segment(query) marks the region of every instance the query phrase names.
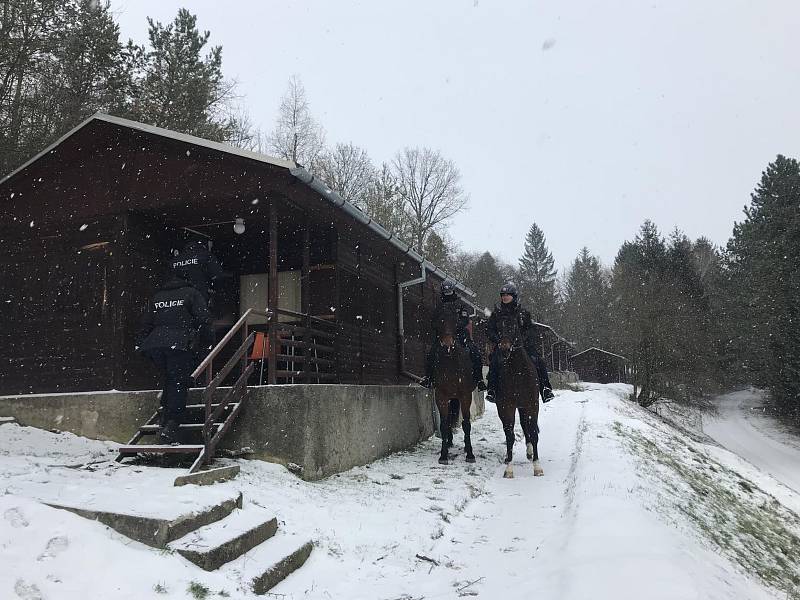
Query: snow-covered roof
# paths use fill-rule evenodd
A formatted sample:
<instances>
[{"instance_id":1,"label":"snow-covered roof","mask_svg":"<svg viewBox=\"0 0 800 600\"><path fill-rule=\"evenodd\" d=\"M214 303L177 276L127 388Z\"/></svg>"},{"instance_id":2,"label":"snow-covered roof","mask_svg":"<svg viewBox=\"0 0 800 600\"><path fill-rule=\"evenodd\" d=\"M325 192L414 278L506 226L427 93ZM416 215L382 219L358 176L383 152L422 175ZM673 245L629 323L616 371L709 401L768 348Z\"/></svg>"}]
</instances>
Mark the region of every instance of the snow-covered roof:
<instances>
[{"instance_id":1,"label":"snow-covered roof","mask_svg":"<svg viewBox=\"0 0 800 600\"><path fill-rule=\"evenodd\" d=\"M583 354L591 351L595 351L603 353L627 361L625 357L596 347L592 347L571 356L574 360L574 358Z\"/></svg>"},{"instance_id":2,"label":"snow-covered roof","mask_svg":"<svg viewBox=\"0 0 800 600\"><path fill-rule=\"evenodd\" d=\"M574 346L574 342L569 341L557 332L550 326L546 324L534 321L533 320L533 325L543 328L549 329L556 337L560 341L566 343L567 345Z\"/></svg>"},{"instance_id":3,"label":"snow-covered roof","mask_svg":"<svg viewBox=\"0 0 800 600\"><path fill-rule=\"evenodd\" d=\"M163 128L119 117L98 112L83 121L46 148L0 180L0 185L23 170L54 149L77 132L94 121L102 121L166 138L207 148L285 168L291 169L299 166L292 161L277 158L238 148L222 143L208 140L191 135L177 132Z\"/></svg>"}]
</instances>

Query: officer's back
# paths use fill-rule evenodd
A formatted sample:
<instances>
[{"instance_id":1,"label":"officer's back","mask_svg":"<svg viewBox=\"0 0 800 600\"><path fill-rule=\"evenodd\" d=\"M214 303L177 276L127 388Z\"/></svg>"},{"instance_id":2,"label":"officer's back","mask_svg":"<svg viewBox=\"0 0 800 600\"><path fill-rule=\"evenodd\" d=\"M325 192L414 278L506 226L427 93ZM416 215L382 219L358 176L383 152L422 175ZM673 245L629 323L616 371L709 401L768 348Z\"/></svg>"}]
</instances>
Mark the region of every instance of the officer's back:
<instances>
[{"instance_id":1,"label":"officer's back","mask_svg":"<svg viewBox=\"0 0 800 600\"><path fill-rule=\"evenodd\" d=\"M208 300L210 286L212 281L223 274L222 267L217 259L208 249L203 241L195 240L186 243L182 250L171 260L171 267L173 276L188 282Z\"/></svg>"},{"instance_id":2,"label":"officer's back","mask_svg":"<svg viewBox=\"0 0 800 600\"><path fill-rule=\"evenodd\" d=\"M163 285L152 297L149 308L144 317L138 346L140 351L145 353L155 349L168 349L182 351L190 351L194 343L198 341L198 337L209 338L209 317L206 302L200 292L184 280L175 278Z\"/></svg>"}]
</instances>

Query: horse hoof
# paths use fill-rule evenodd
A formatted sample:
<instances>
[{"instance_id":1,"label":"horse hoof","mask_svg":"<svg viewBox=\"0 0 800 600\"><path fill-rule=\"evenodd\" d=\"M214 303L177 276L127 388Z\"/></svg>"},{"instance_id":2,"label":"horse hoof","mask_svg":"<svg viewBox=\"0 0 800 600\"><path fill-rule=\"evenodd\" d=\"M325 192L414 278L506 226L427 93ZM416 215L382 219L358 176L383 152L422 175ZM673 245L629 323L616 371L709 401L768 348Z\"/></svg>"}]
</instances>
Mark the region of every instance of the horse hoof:
<instances>
[{"instance_id":1,"label":"horse hoof","mask_svg":"<svg viewBox=\"0 0 800 600\"><path fill-rule=\"evenodd\" d=\"M449 462L447 458L444 458L440 457L438 461L440 465L441 464L445 465L449 464Z\"/></svg>"},{"instance_id":2,"label":"horse hoof","mask_svg":"<svg viewBox=\"0 0 800 600\"><path fill-rule=\"evenodd\" d=\"M509 464L504 471L503 478L514 478L514 475L512 467Z\"/></svg>"},{"instance_id":3,"label":"horse hoof","mask_svg":"<svg viewBox=\"0 0 800 600\"><path fill-rule=\"evenodd\" d=\"M532 443L528 443L527 445L526 454L528 459L532 459L533 457L533 447Z\"/></svg>"},{"instance_id":4,"label":"horse hoof","mask_svg":"<svg viewBox=\"0 0 800 600\"><path fill-rule=\"evenodd\" d=\"M533 464L534 476L543 476L544 473L542 468L539 463L539 461L535 461Z\"/></svg>"},{"instance_id":5,"label":"horse hoof","mask_svg":"<svg viewBox=\"0 0 800 600\"><path fill-rule=\"evenodd\" d=\"M476 461L476 460L474 456L467 456L466 458L466 462L469 463L475 463Z\"/></svg>"}]
</instances>

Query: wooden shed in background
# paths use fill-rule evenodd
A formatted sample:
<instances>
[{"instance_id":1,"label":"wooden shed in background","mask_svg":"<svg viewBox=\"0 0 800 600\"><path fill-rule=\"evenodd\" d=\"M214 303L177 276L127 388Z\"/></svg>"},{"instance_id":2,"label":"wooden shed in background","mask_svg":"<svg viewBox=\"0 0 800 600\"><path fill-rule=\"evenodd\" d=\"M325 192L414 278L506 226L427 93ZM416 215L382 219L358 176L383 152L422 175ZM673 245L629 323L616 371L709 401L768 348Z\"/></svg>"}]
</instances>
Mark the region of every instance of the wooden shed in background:
<instances>
[{"instance_id":1,"label":"wooden shed in background","mask_svg":"<svg viewBox=\"0 0 800 600\"><path fill-rule=\"evenodd\" d=\"M146 389L157 386L156 374L149 362L133 353L134 334L146 301L166 275L171 249L178 247L185 227L201 233L213 241L213 250L231 275L217 286L212 311L217 338L221 338L248 308L280 308L280 319L288 328L292 319L313 324L330 351L326 358L307 355L299 360L313 361L313 379L307 365L300 380L363 384L407 383L410 375L422 373L430 316L446 274L296 164L112 116L97 113L0 182L0 394ZM246 230L238 235L232 227L241 218ZM474 295L459 283L459 292L466 297ZM294 381L283 366L283 381ZM305 341L285 342L300 347Z\"/></svg>"},{"instance_id":2,"label":"wooden shed in background","mask_svg":"<svg viewBox=\"0 0 800 600\"><path fill-rule=\"evenodd\" d=\"M598 348L593 347L576 354L571 357L572 364L581 381L604 383L627 382L627 359L620 355Z\"/></svg>"}]
</instances>

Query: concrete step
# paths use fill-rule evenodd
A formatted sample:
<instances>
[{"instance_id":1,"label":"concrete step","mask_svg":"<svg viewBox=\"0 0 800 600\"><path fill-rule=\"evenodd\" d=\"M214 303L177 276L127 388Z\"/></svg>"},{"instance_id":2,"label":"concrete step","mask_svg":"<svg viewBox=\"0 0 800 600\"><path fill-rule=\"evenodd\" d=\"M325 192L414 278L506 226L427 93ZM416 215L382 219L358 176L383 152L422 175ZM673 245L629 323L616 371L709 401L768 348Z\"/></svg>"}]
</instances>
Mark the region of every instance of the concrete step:
<instances>
[{"instance_id":1,"label":"concrete step","mask_svg":"<svg viewBox=\"0 0 800 600\"><path fill-rule=\"evenodd\" d=\"M204 426L204 423L183 423L179 425L179 430L188 431L201 431ZM154 434L160 432L161 426L157 424L153 424L151 425L146 425L140 426L139 430L143 433L150 433ZM215 422L212 426L217 429L222 426L225 422Z\"/></svg>"},{"instance_id":2,"label":"concrete step","mask_svg":"<svg viewBox=\"0 0 800 600\"><path fill-rule=\"evenodd\" d=\"M237 574L242 582L249 581L255 594L263 595L298 569L306 562L313 548L313 543L298 536L279 531L274 537L223 567L221 571L230 571Z\"/></svg>"},{"instance_id":3,"label":"concrete step","mask_svg":"<svg viewBox=\"0 0 800 600\"><path fill-rule=\"evenodd\" d=\"M242 493L237 493L206 507L196 511L170 518L152 517L118 511L105 511L54 502L46 502L52 507L66 510L92 520L96 520L124 535L132 539L156 548L165 548L169 542L183 537L190 532L225 518L235 509L242 507Z\"/></svg>"},{"instance_id":4,"label":"concrete step","mask_svg":"<svg viewBox=\"0 0 800 600\"><path fill-rule=\"evenodd\" d=\"M178 453L197 453L205 449L204 445L200 444L189 445L185 444L174 445L152 444L149 445L145 444L135 444L131 445L122 445L118 448L118 452L122 455L126 455L146 453L169 453L173 454Z\"/></svg>"},{"instance_id":5,"label":"concrete step","mask_svg":"<svg viewBox=\"0 0 800 600\"><path fill-rule=\"evenodd\" d=\"M185 406L185 410L194 410L205 409L205 404L188 404ZM224 410L235 408L239 404L236 402L230 402ZM212 403L211 408L212 410L216 409L219 405L218 403ZM162 412L163 408L162 406L157 407L157 412Z\"/></svg>"},{"instance_id":6,"label":"concrete step","mask_svg":"<svg viewBox=\"0 0 800 600\"><path fill-rule=\"evenodd\" d=\"M174 480L174 486L178 487L186 485L211 485L231 480L239 474L240 470L240 465L230 465L221 467L202 469L196 472L185 475L179 476Z\"/></svg>"},{"instance_id":7,"label":"concrete step","mask_svg":"<svg viewBox=\"0 0 800 600\"><path fill-rule=\"evenodd\" d=\"M246 509L235 511L226 518L191 532L183 537L168 544L168 548L177 552L190 561L207 571L216 570L224 564L236 559L273 536L277 530L277 519L266 511L250 505Z\"/></svg>"}]
</instances>

